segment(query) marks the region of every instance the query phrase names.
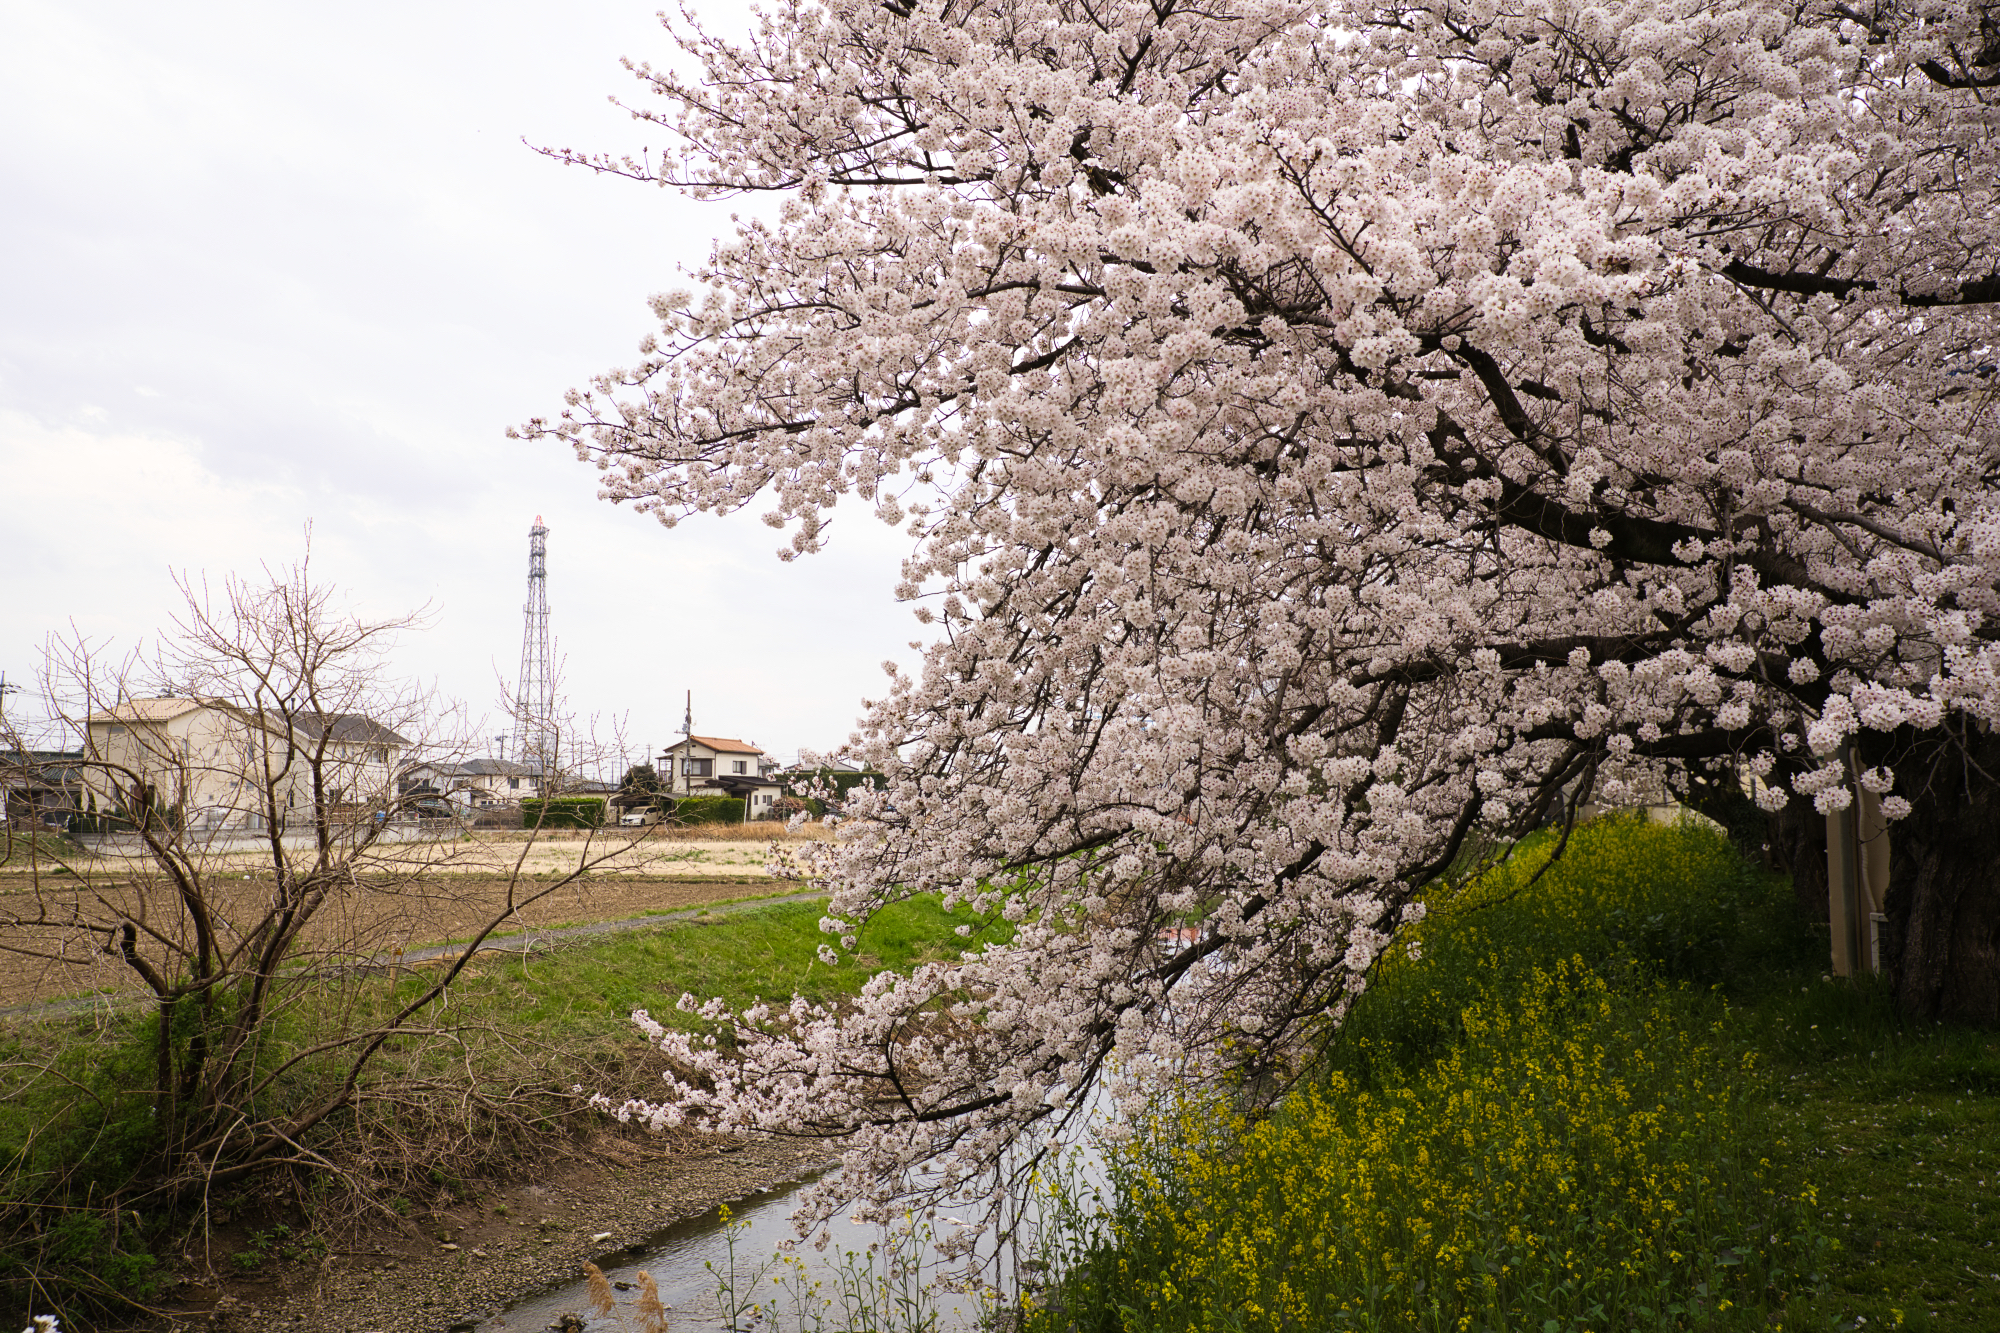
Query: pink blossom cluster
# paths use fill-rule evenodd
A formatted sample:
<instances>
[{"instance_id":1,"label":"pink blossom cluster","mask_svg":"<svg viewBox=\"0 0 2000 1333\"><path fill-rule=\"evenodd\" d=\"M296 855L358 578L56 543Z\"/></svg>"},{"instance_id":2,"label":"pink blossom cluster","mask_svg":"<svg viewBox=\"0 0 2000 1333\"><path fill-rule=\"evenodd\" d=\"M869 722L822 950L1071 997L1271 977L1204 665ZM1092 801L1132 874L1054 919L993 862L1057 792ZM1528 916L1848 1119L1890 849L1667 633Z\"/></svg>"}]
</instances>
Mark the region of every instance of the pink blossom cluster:
<instances>
[{"instance_id":1,"label":"pink blossom cluster","mask_svg":"<svg viewBox=\"0 0 2000 1333\"><path fill-rule=\"evenodd\" d=\"M832 891L827 930L843 947L882 904L928 892L1014 931L949 961L876 977L852 1007L693 1005L726 1042L645 1025L679 1070L661 1104L619 1108L653 1122L829 1136L848 1144L848 1184L887 1200L917 1165L934 1196L987 1196L1101 1084L1138 1098L1161 1080L1230 1074L1275 1090L1359 991L1419 889L1475 848L1564 816L1584 797L1635 800L1688 766L1727 765L1766 807L1843 808L1858 764L1891 818L1912 809L1896 778L1922 736L2000 721L2000 504L1994 492L2000 61L1978 5L1905 0L1864 7L1768 0L1426 0L1398 7L1304 2L826 0L775 6L739 41L676 25L699 75L633 66L679 148L659 161L572 159L710 195L781 192L778 221L742 224L681 291L655 298L660 332L525 433L562 440L601 472L601 495L660 517L765 504L792 557L818 548L829 507L851 495L919 539L899 589L934 635L918 676L891 672L853 747L891 781L804 871Z\"/></svg>"}]
</instances>

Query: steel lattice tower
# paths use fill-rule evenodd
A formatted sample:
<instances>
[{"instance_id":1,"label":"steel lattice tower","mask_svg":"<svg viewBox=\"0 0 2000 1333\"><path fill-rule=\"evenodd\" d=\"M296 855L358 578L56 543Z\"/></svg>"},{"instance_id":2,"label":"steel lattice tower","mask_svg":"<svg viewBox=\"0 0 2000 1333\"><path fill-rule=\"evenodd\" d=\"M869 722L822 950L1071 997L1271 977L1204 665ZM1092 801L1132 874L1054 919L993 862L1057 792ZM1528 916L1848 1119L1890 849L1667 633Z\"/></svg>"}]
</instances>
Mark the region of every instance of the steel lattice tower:
<instances>
[{"instance_id":1,"label":"steel lattice tower","mask_svg":"<svg viewBox=\"0 0 2000 1333\"><path fill-rule=\"evenodd\" d=\"M513 734L514 760L546 774L553 770L555 758L552 655L549 633L549 610L546 587L546 550L548 530L539 514L531 528L523 642L517 688L514 700L515 724Z\"/></svg>"}]
</instances>

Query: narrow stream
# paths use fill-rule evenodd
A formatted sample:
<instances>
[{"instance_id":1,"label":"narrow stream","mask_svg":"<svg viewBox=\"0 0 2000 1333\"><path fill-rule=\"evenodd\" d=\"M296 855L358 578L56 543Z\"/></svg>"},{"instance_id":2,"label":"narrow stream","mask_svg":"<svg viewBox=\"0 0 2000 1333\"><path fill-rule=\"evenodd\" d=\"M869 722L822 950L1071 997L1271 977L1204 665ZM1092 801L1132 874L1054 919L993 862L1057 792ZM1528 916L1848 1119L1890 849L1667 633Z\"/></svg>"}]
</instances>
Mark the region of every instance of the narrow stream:
<instances>
[{"instance_id":1,"label":"narrow stream","mask_svg":"<svg viewBox=\"0 0 2000 1333\"><path fill-rule=\"evenodd\" d=\"M539 1333L562 1326L564 1315L578 1316L586 1333L638 1330L638 1275L651 1274L670 1327L678 1333L701 1329L707 1333L789 1333L801 1321L786 1318L803 1283L820 1282L822 1298L836 1294L845 1272L882 1273L887 1265L864 1258L872 1245L880 1253L897 1243L886 1229L840 1217L830 1225L830 1240L823 1251L802 1243L789 1264L774 1259L781 1245L796 1238L790 1219L800 1194L826 1171L727 1204L731 1222L726 1228L720 1208L673 1224L599 1265L617 1289L618 1311L609 1317L593 1317L587 1285L582 1277L555 1290L514 1303L476 1326L478 1333ZM937 1333L971 1333L990 1309L978 1299L938 1289L928 1292L926 1309L935 1310ZM777 1305L776 1315L745 1318L732 1326L717 1280L733 1272L738 1305ZM1103 1183L1103 1164L1094 1148L1084 1146L1071 1156L1069 1171L1087 1186ZM921 1278L932 1277L944 1263L920 1233L914 1245L907 1235L901 1238L901 1254L918 1253ZM840 1304L835 1300L825 1327L840 1328ZM939 1233L954 1225L940 1214Z\"/></svg>"},{"instance_id":2,"label":"narrow stream","mask_svg":"<svg viewBox=\"0 0 2000 1333\"><path fill-rule=\"evenodd\" d=\"M793 1324L784 1317L803 1281L821 1281L823 1297L837 1289L843 1255L865 1255L871 1245L884 1249L892 1241L885 1229L840 1218L830 1226L831 1241L823 1252L803 1243L795 1250L799 1268L774 1260L781 1244L796 1238L790 1219L802 1192L822 1176L815 1175L727 1204L732 1224L726 1229L720 1208L674 1224L600 1266L615 1288L620 1310L610 1317L592 1317L587 1283L581 1278L553 1291L519 1301L476 1326L479 1333L538 1333L560 1325L564 1315L578 1315L589 1333L641 1328L636 1311L639 1272L651 1274L673 1330L730 1330L733 1326L722 1304L717 1275L734 1274L738 1302L779 1306L777 1318L751 1317L734 1326L742 1333L779 1333ZM985 1307L972 1298L932 1292L939 1333L974 1329ZM922 1244L922 1273L928 1277L940 1261L934 1251Z\"/></svg>"}]
</instances>

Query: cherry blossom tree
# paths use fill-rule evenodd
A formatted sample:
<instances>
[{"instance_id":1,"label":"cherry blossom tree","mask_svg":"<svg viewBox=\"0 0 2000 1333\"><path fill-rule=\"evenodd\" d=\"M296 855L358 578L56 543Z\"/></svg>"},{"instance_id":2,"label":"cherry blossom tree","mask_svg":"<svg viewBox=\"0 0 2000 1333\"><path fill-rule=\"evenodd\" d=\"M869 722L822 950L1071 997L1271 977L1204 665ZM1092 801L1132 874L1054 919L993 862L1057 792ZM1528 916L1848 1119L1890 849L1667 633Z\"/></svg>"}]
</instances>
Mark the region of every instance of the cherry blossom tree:
<instances>
[{"instance_id":1,"label":"cherry blossom tree","mask_svg":"<svg viewBox=\"0 0 2000 1333\"><path fill-rule=\"evenodd\" d=\"M684 1074L650 1118L843 1136L862 1175L931 1161L940 1193L989 1185L1025 1131L1064 1123L1094 1085L1237 1072L1273 1088L1355 995L1421 887L1472 852L1661 780L1743 780L1801 830L1867 786L1897 823L1885 958L1906 1012L2000 1019L2000 626L1994 301L2000 300L2000 10L1941 0L1453 0L1376 6L1335 0L822 0L770 9L740 41L670 23L695 73L631 65L676 150L634 159L559 152L560 159L706 195L780 194L775 222L743 222L682 291L653 298L661 331L523 433L562 441L601 471L601 495L661 519L761 504L796 556L818 548L835 501L854 496L919 539L900 588L935 634L918 678L895 674L856 744L890 779L824 863L834 936L893 898L932 891L1014 925L1013 940L873 983L856 1009L704 1010L735 1028L734 1050L655 1029Z\"/></svg>"}]
</instances>

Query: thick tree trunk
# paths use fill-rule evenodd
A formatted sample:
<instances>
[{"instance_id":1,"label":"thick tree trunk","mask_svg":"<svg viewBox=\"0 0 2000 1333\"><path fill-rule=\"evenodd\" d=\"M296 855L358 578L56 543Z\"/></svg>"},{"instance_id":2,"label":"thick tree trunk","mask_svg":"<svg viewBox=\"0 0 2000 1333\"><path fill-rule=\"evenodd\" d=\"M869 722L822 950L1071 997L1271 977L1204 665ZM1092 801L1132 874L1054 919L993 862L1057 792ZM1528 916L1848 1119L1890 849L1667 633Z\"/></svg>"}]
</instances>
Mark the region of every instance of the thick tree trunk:
<instances>
[{"instance_id":1,"label":"thick tree trunk","mask_svg":"<svg viewBox=\"0 0 2000 1333\"><path fill-rule=\"evenodd\" d=\"M1898 763L1898 791L1913 803L1910 816L1890 826L1892 863L1881 958L1902 1014L1915 1019L1948 1019L2000 1026L2000 736L1971 730L1940 746L1935 740L1905 747Z\"/></svg>"}]
</instances>

